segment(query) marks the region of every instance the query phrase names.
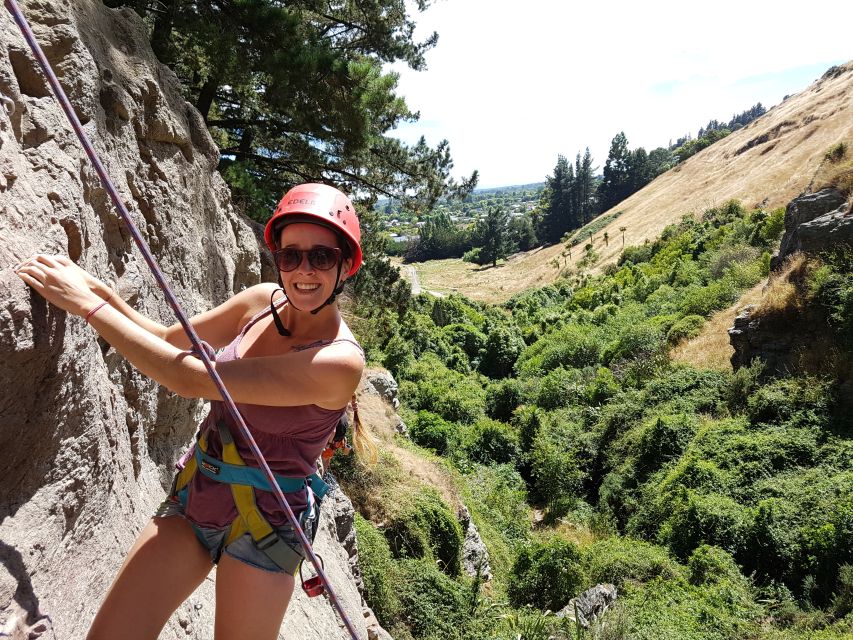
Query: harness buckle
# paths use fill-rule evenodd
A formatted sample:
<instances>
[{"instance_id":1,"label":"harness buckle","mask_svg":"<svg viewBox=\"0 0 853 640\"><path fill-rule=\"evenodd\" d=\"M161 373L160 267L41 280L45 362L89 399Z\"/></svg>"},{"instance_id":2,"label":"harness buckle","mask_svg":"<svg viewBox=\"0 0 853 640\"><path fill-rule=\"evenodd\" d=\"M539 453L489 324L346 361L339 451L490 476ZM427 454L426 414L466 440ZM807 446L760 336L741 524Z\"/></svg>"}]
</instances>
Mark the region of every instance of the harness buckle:
<instances>
[{"instance_id":1,"label":"harness buckle","mask_svg":"<svg viewBox=\"0 0 853 640\"><path fill-rule=\"evenodd\" d=\"M268 549L278 542L280 538L275 531L271 531L271 532L259 540L255 541L255 545L259 550L264 551Z\"/></svg>"}]
</instances>

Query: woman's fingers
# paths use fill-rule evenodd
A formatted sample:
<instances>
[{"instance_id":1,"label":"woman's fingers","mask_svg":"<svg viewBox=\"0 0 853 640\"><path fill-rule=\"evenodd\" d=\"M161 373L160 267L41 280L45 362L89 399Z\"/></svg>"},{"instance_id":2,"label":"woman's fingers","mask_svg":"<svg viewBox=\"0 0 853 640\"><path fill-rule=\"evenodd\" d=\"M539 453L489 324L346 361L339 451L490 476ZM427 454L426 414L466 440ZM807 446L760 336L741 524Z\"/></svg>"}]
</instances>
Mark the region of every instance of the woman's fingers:
<instances>
[{"instance_id":1,"label":"woman's fingers","mask_svg":"<svg viewBox=\"0 0 853 640\"><path fill-rule=\"evenodd\" d=\"M56 268L64 266L57 260L58 256L53 256L41 254L35 255L35 259L38 263L52 267Z\"/></svg>"},{"instance_id":2,"label":"woman's fingers","mask_svg":"<svg viewBox=\"0 0 853 640\"><path fill-rule=\"evenodd\" d=\"M20 279L27 285L31 287L38 292L40 292L43 290L43 286L41 282L27 273L22 272L18 270L17 274Z\"/></svg>"},{"instance_id":3,"label":"woman's fingers","mask_svg":"<svg viewBox=\"0 0 853 640\"><path fill-rule=\"evenodd\" d=\"M41 283L45 282L46 275L43 269L36 265L28 263L21 267L17 272L19 275L24 274L29 276L37 280Z\"/></svg>"}]
</instances>

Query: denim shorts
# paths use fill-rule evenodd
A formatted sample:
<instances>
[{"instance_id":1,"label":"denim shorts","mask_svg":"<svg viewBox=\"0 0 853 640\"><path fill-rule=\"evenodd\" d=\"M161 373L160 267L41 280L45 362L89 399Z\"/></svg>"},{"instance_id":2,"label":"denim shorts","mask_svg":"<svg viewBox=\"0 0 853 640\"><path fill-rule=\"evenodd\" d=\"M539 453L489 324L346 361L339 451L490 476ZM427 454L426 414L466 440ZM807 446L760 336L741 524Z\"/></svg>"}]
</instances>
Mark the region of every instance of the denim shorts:
<instances>
[{"instance_id":1,"label":"denim shorts","mask_svg":"<svg viewBox=\"0 0 853 640\"><path fill-rule=\"evenodd\" d=\"M249 565L270 572L287 573L272 561L262 550L258 549L249 533L244 534L228 545L224 546L229 530L201 527L189 521L197 538L204 548L209 552L212 561L215 565L224 553L237 560ZM168 496L155 512L154 517L167 517L178 516L188 520L186 516L184 506L176 497ZM304 557L304 555L298 535L289 523L274 528L276 532L283 541L291 545ZM312 531L316 521L316 514L308 518L307 510L299 516L300 524L309 540L312 538Z\"/></svg>"}]
</instances>

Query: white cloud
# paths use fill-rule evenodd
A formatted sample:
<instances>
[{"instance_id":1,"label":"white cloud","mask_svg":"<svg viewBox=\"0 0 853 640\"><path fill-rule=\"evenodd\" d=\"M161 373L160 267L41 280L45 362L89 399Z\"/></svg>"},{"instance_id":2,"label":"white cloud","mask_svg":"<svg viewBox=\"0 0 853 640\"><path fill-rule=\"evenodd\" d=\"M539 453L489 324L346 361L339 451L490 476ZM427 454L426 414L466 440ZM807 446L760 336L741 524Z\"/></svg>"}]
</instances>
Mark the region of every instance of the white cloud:
<instances>
[{"instance_id":1,"label":"white cloud","mask_svg":"<svg viewBox=\"0 0 853 640\"><path fill-rule=\"evenodd\" d=\"M704 5L680 1L574 3L540 0L509 3L499 0L444 0L417 17L419 37L438 31L439 44L427 54L428 71L415 72L400 66L392 67L401 74L399 91L422 116L421 122L402 127L397 135L411 142L422 134L433 144L444 138L449 139L459 176L479 168L483 186L540 181L552 170L558 153L571 156L589 146L598 164L603 164L612 136L624 129L631 145L652 148L704 125L710 118L726 119L760 101L768 106L800 90L832 64L848 60L846 32L853 21L853 4L822 0L795 7L775 2L718 1Z\"/></svg>"}]
</instances>

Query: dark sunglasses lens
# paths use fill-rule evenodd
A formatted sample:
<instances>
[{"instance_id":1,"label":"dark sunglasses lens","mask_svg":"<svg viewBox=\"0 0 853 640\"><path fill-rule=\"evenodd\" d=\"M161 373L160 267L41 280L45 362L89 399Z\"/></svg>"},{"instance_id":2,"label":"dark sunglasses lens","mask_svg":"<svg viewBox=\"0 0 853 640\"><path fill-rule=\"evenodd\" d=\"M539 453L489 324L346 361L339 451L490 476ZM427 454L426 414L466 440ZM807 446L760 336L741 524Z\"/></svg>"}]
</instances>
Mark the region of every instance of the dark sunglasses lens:
<instances>
[{"instance_id":1,"label":"dark sunglasses lens","mask_svg":"<svg viewBox=\"0 0 853 640\"><path fill-rule=\"evenodd\" d=\"M301 260L301 252L294 249L283 249L276 252L276 263L279 269L286 272L296 269Z\"/></svg>"},{"instance_id":2,"label":"dark sunglasses lens","mask_svg":"<svg viewBox=\"0 0 853 640\"><path fill-rule=\"evenodd\" d=\"M308 255L310 263L318 270L328 270L335 266L337 262L337 253L333 248L325 247L318 247L310 250Z\"/></svg>"}]
</instances>

